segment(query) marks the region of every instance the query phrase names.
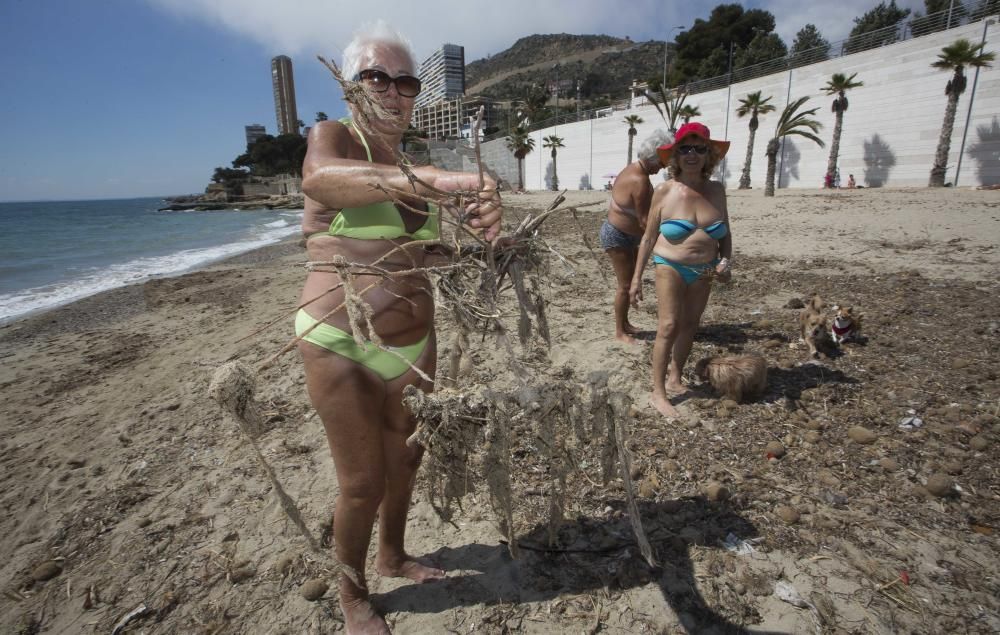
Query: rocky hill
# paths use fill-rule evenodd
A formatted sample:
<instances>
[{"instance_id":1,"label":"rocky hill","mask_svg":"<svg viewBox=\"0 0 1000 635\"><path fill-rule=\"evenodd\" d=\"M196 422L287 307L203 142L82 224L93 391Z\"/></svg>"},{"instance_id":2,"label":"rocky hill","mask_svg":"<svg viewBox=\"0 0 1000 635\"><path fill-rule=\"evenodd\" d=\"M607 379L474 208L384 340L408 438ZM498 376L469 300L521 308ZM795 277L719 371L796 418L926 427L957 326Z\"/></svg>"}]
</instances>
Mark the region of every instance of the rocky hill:
<instances>
[{"instance_id":1,"label":"rocky hill","mask_svg":"<svg viewBox=\"0 0 1000 635\"><path fill-rule=\"evenodd\" d=\"M587 105L599 100L624 99L633 79L644 80L662 73L664 43L656 41L637 43L630 40L603 35L550 34L529 36L520 39L509 48L488 58L474 61L466 66L466 95L480 95L499 100L522 99L532 86L545 86L547 82L559 80L562 86L561 97L569 99L575 98L575 84L579 80L581 97Z\"/></svg>"}]
</instances>

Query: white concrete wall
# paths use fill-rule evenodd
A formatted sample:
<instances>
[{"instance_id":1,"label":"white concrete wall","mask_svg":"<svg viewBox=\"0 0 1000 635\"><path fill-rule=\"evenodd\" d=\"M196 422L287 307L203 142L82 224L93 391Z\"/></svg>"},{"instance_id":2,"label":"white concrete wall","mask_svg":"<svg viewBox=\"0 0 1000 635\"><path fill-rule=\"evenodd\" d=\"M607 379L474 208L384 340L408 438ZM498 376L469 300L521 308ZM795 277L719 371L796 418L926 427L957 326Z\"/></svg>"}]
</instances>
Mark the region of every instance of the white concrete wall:
<instances>
[{"instance_id":1,"label":"white concrete wall","mask_svg":"<svg viewBox=\"0 0 1000 635\"><path fill-rule=\"evenodd\" d=\"M823 125L819 135L826 143L824 149L801 137L787 138L779 171L779 187L821 188L835 119L830 107L833 99L820 91L833 73L855 74L865 85L848 92L849 108L845 115L838 163L843 185L852 173L860 186L927 186L946 105L945 86L952 74L930 67L943 47L963 37L977 44L986 36L986 51L1000 52L1000 25L981 21L939 33L733 85L730 90L724 89L689 96L687 103L698 106L703 114L698 120L710 127L714 137L732 141L730 153L719 171L728 187L736 187L743 167L749 135L748 122L735 116L739 98L761 89L778 111L761 117L753 154L751 181L754 188L763 188L766 172L766 144L787 101L810 96L805 108L820 107L815 116ZM549 150L542 148L542 138L553 133L563 138L564 147L557 154L560 189L580 189L588 183L595 189L603 188L605 174L617 174L626 164L628 138L624 115L639 114L645 122L637 126L636 145L656 128L666 127L654 107L644 106L603 118L562 125L533 132L535 150L524 161L526 189L547 189L552 161ZM981 70L973 94L974 69L968 72L968 88L959 100L946 181L954 181L966 120L970 123L957 185L964 186L1000 183L1000 60L991 68ZM974 93L971 119L967 108ZM505 144L503 139L485 144Z\"/></svg>"}]
</instances>

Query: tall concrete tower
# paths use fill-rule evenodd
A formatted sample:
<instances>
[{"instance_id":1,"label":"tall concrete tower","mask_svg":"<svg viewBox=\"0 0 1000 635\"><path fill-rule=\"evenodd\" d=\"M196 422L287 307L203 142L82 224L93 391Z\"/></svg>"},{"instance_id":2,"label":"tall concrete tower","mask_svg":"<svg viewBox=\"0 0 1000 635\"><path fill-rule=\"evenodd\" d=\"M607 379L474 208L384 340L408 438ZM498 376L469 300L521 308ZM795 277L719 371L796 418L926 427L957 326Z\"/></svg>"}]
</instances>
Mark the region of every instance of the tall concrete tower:
<instances>
[{"instance_id":1,"label":"tall concrete tower","mask_svg":"<svg viewBox=\"0 0 1000 635\"><path fill-rule=\"evenodd\" d=\"M276 116L279 135L288 134L299 134L292 64L290 57L279 55L271 59L271 73Z\"/></svg>"},{"instance_id":2,"label":"tall concrete tower","mask_svg":"<svg viewBox=\"0 0 1000 635\"><path fill-rule=\"evenodd\" d=\"M433 53L420 65L419 76L422 83L422 91L415 101L415 108L419 108L440 102L462 97L465 90L465 74L464 47L452 44L445 44Z\"/></svg>"}]
</instances>

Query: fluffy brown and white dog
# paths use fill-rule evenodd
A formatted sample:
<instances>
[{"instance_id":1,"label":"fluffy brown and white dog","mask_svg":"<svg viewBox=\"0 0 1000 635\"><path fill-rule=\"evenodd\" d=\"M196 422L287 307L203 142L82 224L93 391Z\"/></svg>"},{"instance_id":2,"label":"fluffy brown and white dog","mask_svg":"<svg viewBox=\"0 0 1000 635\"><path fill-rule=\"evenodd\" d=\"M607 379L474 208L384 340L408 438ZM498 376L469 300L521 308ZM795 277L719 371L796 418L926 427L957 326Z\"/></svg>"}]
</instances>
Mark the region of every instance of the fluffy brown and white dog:
<instances>
[{"instance_id":1,"label":"fluffy brown and white dog","mask_svg":"<svg viewBox=\"0 0 1000 635\"><path fill-rule=\"evenodd\" d=\"M695 374L703 380L708 380L717 393L738 402L758 398L764 393L767 383L767 364L763 357L755 355L745 356L715 356L699 360L695 367Z\"/></svg>"},{"instance_id":2,"label":"fluffy brown and white dog","mask_svg":"<svg viewBox=\"0 0 1000 635\"><path fill-rule=\"evenodd\" d=\"M802 339L806 342L811 358L818 358L820 349L824 348L827 343L828 332L827 327L827 319L824 313L825 305L819 295L813 295L810 301L800 313L799 319Z\"/></svg>"},{"instance_id":3,"label":"fluffy brown and white dog","mask_svg":"<svg viewBox=\"0 0 1000 635\"><path fill-rule=\"evenodd\" d=\"M856 340L860 337L863 314L854 315L853 311L853 307L846 307L834 306L835 315L832 321L830 334L835 344L840 344L849 340Z\"/></svg>"}]
</instances>

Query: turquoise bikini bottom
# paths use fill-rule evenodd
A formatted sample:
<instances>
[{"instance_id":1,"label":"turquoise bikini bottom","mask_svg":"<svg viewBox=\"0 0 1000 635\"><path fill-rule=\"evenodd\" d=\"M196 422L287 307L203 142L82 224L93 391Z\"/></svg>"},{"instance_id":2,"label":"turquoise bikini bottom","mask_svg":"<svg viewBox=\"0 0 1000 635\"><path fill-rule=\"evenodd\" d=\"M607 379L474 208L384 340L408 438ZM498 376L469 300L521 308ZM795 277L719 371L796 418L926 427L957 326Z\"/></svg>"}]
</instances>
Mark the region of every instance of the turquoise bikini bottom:
<instances>
[{"instance_id":1,"label":"turquoise bikini bottom","mask_svg":"<svg viewBox=\"0 0 1000 635\"><path fill-rule=\"evenodd\" d=\"M653 260L655 264L670 266L679 274L686 285L690 285L699 279L708 272L714 269L720 261L718 258L706 263L690 265L678 263L671 261L658 255L654 255Z\"/></svg>"}]
</instances>

